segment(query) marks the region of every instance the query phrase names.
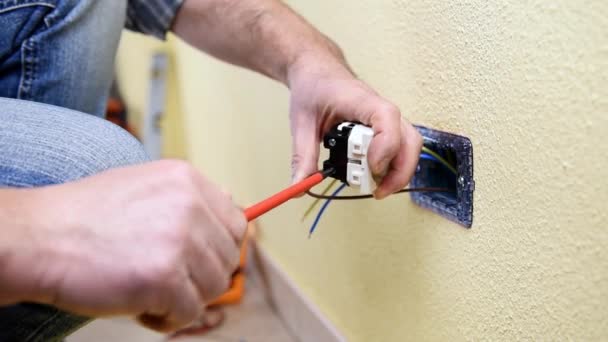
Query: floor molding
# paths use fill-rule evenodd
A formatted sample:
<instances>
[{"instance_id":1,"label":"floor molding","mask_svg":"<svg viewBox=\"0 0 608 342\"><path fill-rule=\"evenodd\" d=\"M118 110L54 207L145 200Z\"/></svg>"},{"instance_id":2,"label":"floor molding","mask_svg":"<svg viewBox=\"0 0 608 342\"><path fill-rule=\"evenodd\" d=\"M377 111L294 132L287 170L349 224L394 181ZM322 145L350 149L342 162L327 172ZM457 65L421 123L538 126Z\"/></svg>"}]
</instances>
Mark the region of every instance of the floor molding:
<instances>
[{"instance_id":1,"label":"floor molding","mask_svg":"<svg viewBox=\"0 0 608 342\"><path fill-rule=\"evenodd\" d=\"M269 301L292 334L300 341L305 342L311 341L318 342L346 342L347 340L306 296L298 289L296 285L278 265L259 245L254 243L250 260L253 260L253 268L257 269L260 280L267 290L267 296Z\"/></svg>"}]
</instances>

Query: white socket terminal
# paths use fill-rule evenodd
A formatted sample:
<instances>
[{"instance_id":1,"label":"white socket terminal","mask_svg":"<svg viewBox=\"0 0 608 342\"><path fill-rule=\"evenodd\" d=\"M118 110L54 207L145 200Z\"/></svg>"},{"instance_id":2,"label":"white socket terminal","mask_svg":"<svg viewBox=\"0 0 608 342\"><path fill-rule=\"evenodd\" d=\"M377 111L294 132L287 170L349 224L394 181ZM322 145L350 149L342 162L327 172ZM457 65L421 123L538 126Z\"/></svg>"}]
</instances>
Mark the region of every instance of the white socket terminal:
<instances>
[{"instance_id":1,"label":"white socket terminal","mask_svg":"<svg viewBox=\"0 0 608 342\"><path fill-rule=\"evenodd\" d=\"M371 194L376 188L376 184L372 176L367 159L369 146L374 135L373 130L369 127L360 124L356 124L352 128L348 140L348 144L347 155L348 159L347 170L347 180L350 186L359 187L360 193L365 194ZM344 122L338 128L340 131L343 127L353 124L349 122Z\"/></svg>"}]
</instances>

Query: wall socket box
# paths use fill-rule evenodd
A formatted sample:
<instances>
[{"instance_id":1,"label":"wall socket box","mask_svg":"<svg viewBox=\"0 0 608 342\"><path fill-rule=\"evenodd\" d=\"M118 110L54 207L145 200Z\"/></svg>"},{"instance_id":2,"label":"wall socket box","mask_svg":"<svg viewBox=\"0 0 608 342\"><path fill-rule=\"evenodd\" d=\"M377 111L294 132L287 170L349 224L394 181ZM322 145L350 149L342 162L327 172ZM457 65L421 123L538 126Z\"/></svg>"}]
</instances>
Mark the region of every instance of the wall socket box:
<instances>
[{"instance_id":1,"label":"wall socket box","mask_svg":"<svg viewBox=\"0 0 608 342\"><path fill-rule=\"evenodd\" d=\"M431 161L421 159L410 185L411 188L430 187L448 188L450 192L417 192L411 193L411 198L415 203L467 228L472 227L473 217L473 195L475 184L473 177L473 150L471 140L465 137L420 126L415 126L424 138L424 145L436 152L457 168L456 176L441 164Z\"/></svg>"}]
</instances>

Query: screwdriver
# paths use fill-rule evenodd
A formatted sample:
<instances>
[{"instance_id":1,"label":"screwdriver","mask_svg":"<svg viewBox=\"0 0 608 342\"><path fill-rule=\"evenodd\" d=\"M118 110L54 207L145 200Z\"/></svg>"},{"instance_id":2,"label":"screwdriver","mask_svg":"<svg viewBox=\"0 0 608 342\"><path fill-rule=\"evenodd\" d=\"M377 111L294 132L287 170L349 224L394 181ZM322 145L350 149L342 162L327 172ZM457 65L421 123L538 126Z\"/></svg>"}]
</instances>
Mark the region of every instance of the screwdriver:
<instances>
[{"instance_id":1,"label":"screwdriver","mask_svg":"<svg viewBox=\"0 0 608 342\"><path fill-rule=\"evenodd\" d=\"M277 207L295 197L306 192L316 185L320 183L334 172L334 169L329 169L327 170L319 171L305 179L254 205L245 209L244 213L248 222L254 220L260 216Z\"/></svg>"}]
</instances>

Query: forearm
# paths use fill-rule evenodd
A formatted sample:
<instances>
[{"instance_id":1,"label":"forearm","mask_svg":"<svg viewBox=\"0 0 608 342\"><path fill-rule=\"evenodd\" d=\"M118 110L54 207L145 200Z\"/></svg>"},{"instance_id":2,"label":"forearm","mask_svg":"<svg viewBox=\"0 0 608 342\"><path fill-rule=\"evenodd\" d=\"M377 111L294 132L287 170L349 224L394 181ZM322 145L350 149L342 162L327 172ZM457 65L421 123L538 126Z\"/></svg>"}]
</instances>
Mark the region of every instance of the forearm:
<instances>
[{"instance_id":1,"label":"forearm","mask_svg":"<svg viewBox=\"0 0 608 342\"><path fill-rule=\"evenodd\" d=\"M334 69L340 69L345 73L351 73L340 49L329 39L313 27L300 16L279 0L185 0L175 20L173 31L184 40L199 49L227 62L254 70L289 85L290 72L297 63L308 56L316 62L325 64Z\"/></svg>"},{"instance_id":2,"label":"forearm","mask_svg":"<svg viewBox=\"0 0 608 342\"><path fill-rule=\"evenodd\" d=\"M36 209L38 200L35 190L0 189L0 227L1 231L0 238L0 305L15 303L21 301L27 301L42 300L44 296L39 291L39 287L35 279L41 270L40 266L45 258L41 256L43 240L47 240L48 236L35 233L44 231L42 221L38 215L45 215Z\"/></svg>"}]
</instances>

